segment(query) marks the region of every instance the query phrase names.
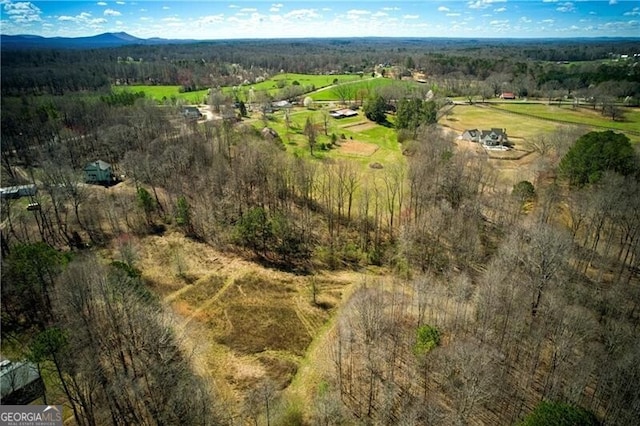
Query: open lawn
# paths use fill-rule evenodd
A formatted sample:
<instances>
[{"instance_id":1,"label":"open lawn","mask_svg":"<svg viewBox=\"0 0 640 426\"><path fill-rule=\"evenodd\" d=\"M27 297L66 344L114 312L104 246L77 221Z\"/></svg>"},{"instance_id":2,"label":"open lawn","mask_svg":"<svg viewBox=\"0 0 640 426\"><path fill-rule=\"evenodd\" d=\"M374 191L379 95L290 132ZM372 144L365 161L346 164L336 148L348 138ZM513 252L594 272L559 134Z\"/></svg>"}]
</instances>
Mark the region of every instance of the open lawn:
<instances>
[{"instance_id":1,"label":"open lawn","mask_svg":"<svg viewBox=\"0 0 640 426\"><path fill-rule=\"evenodd\" d=\"M121 86L117 86L113 85L111 89L115 92L121 92L125 91L134 92L144 92L146 96L160 102L174 98L183 100L191 104L202 104L206 97L208 89L190 92L180 92L180 86L165 86L143 85Z\"/></svg>"},{"instance_id":2,"label":"open lawn","mask_svg":"<svg viewBox=\"0 0 640 426\"><path fill-rule=\"evenodd\" d=\"M401 152L401 148L397 141L395 129L379 125L370 121L364 117L360 110L358 116L342 119L327 118L327 136L324 131L324 117L328 113L328 109L309 110L304 108L296 108L290 112L291 125L288 131L285 125L284 112L280 112L270 115L268 126L276 130L281 137L288 152L298 156L311 157L307 136L303 133L307 118L310 118L315 125L317 136L317 144L314 150L314 159L327 159L348 158L361 165L365 171L371 163L377 162L384 166L404 162L404 158ZM265 124L260 120L255 120L254 125L260 129ZM331 144L331 134L336 134L337 141L335 146Z\"/></svg>"},{"instance_id":3,"label":"open lawn","mask_svg":"<svg viewBox=\"0 0 640 426\"><path fill-rule=\"evenodd\" d=\"M284 73L271 77L263 82L244 86L246 88L252 88L256 91L275 91L279 90L279 86L284 87L292 85L295 80L302 86L313 86L317 89L331 85L332 85L335 79L340 83L361 79L360 75L351 74L329 75L316 75L289 73Z\"/></svg>"},{"instance_id":4,"label":"open lawn","mask_svg":"<svg viewBox=\"0 0 640 426\"><path fill-rule=\"evenodd\" d=\"M363 78L363 81L356 81L349 83L350 88L354 95L360 91L363 90L368 93L378 88L394 84L397 84L406 87L417 87L418 83L409 81L400 81L387 78ZM328 88L329 89L315 92L310 95L311 98L316 101L338 101L340 98L334 89Z\"/></svg>"},{"instance_id":5,"label":"open lawn","mask_svg":"<svg viewBox=\"0 0 640 426\"><path fill-rule=\"evenodd\" d=\"M550 105L539 103L500 103L493 106L498 109L550 120L573 123L592 127L607 128L614 130L640 132L640 109L636 108L623 108L624 119L620 121L612 121L611 119L601 115L600 111L595 111L589 108L581 108L575 109L571 106L567 105Z\"/></svg>"},{"instance_id":6,"label":"open lawn","mask_svg":"<svg viewBox=\"0 0 640 426\"><path fill-rule=\"evenodd\" d=\"M456 131L461 134L466 129L485 129L498 128L505 129L510 138L515 138L528 139L543 133L551 132L561 124L532 117L524 116L516 116L507 112L503 112L497 109L475 105L456 105L450 113L440 119L439 123Z\"/></svg>"}]
</instances>

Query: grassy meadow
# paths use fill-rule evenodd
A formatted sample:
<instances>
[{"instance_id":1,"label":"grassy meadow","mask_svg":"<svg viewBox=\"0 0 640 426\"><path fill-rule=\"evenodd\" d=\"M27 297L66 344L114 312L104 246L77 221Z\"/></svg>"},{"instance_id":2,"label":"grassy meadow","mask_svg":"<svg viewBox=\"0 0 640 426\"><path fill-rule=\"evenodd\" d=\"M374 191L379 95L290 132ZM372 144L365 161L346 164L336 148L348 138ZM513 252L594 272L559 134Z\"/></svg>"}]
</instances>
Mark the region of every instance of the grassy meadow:
<instances>
[{"instance_id":1,"label":"grassy meadow","mask_svg":"<svg viewBox=\"0 0 640 426\"><path fill-rule=\"evenodd\" d=\"M501 103L493 105L495 108L516 113L529 115L533 117L572 123L579 125L609 128L615 130L640 132L640 109L636 108L624 108L624 117L622 121L612 121L611 119L601 115L599 111L595 111L588 108L583 108L575 109L571 106L567 105L550 105L539 103Z\"/></svg>"},{"instance_id":2,"label":"grassy meadow","mask_svg":"<svg viewBox=\"0 0 640 426\"><path fill-rule=\"evenodd\" d=\"M112 90L117 93L126 91L133 92L144 92L146 96L160 102L174 98L184 101L191 104L202 104L207 95L208 89L189 92L180 92L181 86L144 85L118 86L113 85Z\"/></svg>"},{"instance_id":3,"label":"grassy meadow","mask_svg":"<svg viewBox=\"0 0 640 426\"><path fill-rule=\"evenodd\" d=\"M460 133L467 129L481 129L499 128L506 129L507 133L510 137L528 139L544 133L552 132L559 124L552 122L538 119L534 117L520 116L516 116L507 112L502 112L496 109L473 105L456 105L447 116L440 119L440 124L444 125Z\"/></svg>"},{"instance_id":4,"label":"grassy meadow","mask_svg":"<svg viewBox=\"0 0 640 426\"><path fill-rule=\"evenodd\" d=\"M361 165L364 171L372 163L378 162L384 166L404 161L400 146L397 142L395 129L376 124L366 119L360 110L358 116L341 119L327 118L327 136L324 131L324 117L329 112L327 108L308 109L304 108L296 108L290 112L290 126L288 131L285 122L284 112L280 111L269 115L268 126L276 131L282 139L287 151L294 155L311 158L307 137L304 133L304 129L307 118L311 119L316 129L317 141L313 157L318 160L329 159L347 158ZM254 125L260 129L264 126L263 120L254 120ZM337 145L331 145L331 134L337 135Z\"/></svg>"}]
</instances>

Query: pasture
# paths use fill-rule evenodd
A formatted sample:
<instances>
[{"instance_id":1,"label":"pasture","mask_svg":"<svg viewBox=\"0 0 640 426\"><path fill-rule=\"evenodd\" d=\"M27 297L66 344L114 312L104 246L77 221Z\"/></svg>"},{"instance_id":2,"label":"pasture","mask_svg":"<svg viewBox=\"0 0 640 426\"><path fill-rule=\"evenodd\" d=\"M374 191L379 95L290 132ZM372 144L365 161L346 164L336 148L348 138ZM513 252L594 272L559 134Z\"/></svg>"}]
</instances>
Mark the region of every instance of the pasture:
<instances>
[{"instance_id":1,"label":"pasture","mask_svg":"<svg viewBox=\"0 0 640 426\"><path fill-rule=\"evenodd\" d=\"M636 108L622 108L623 114L623 119L619 121L614 121L609 118L604 116L598 111L587 107L573 108L573 106L565 104L561 105L538 103L497 103L492 106L501 110L543 119L569 123L590 127L623 131L640 132L640 109Z\"/></svg>"},{"instance_id":2,"label":"pasture","mask_svg":"<svg viewBox=\"0 0 640 426\"><path fill-rule=\"evenodd\" d=\"M285 121L284 112L280 111L270 115L267 125L278 133L282 139L287 151L294 155L321 160L346 158L361 165L363 170L367 169L369 165L376 162L385 165L404 162L400 146L397 142L395 129L375 124L364 117L363 112L358 110L358 116L340 119L328 117L328 108L309 109L303 108L297 108L290 112L290 124L288 130ZM308 117L313 122L317 137L317 141L312 158L307 137L304 132L305 124ZM264 121L255 119L254 124L259 130L264 126ZM331 137L334 133L337 139L336 144L331 144ZM325 117L327 124L327 135L324 128Z\"/></svg>"},{"instance_id":3,"label":"pasture","mask_svg":"<svg viewBox=\"0 0 640 426\"><path fill-rule=\"evenodd\" d=\"M506 129L509 138L524 139L524 140L532 138L542 134L551 132L557 128L560 124L549 121L541 120L534 117L522 116L516 116L505 111L504 112L497 109L484 106L472 105L455 105L455 107L445 116L438 120L440 124L450 128L461 134L467 129L486 129L497 128Z\"/></svg>"},{"instance_id":4,"label":"pasture","mask_svg":"<svg viewBox=\"0 0 640 426\"><path fill-rule=\"evenodd\" d=\"M351 92L353 93L353 98L361 99L363 95L366 97L368 93L385 86L398 85L406 89L411 89L420 87L417 83L409 81L400 81L387 78L366 78L365 78L347 83ZM319 90L309 95L314 101L319 101L323 102L330 101L338 101L340 98L335 90L328 88L325 90ZM357 95L359 93L362 95Z\"/></svg>"},{"instance_id":5,"label":"pasture","mask_svg":"<svg viewBox=\"0 0 640 426\"><path fill-rule=\"evenodd\" d=\"M297 82L302 86L313 86L317 89L331 85L336 80L341 83L362 79L359 75L351 74L327 75L316 75L289 73L284 73L282 74L278 74L262 82L253 84L245 85L243 87L248 88L252 88L256 91L265 91L273 92Z\"/></svg>"},{"instance_id":6,"label":"pasture","mask_svg":"<svg viewBox=\"0 0 640 426\"><path fill-rule=\"evenodd\" d=\"M193 104L203 104L207 96L208 89L189 92L180 92L181 86L142 85L122 86L113 85L112 90L117 93L126 91L133 92L144 92L146 96L159 102L163 102L166 100L170 100L173 98L185 101L186 103Z\"/></svg>"}]
</instances>

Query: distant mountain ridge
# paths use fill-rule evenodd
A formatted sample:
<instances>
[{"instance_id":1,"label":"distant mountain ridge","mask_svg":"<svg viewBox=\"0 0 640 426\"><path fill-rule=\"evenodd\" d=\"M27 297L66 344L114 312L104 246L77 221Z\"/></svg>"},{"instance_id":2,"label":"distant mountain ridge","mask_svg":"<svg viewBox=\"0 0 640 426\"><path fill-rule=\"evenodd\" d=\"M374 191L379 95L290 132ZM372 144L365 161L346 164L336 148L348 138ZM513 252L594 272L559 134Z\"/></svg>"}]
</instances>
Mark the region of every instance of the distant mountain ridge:
<instances>
[{"instance_id":1,"label":"distant mountain ridge","mask_svg":"<svg viewBox=\"0 0 640 426\"><path fill-rule=\"evenodd\" d=\"M116 47L128 45L147 45L170 44L180 44L196 42L198 40L168 39L158 38L144 39L133 36L125 32L120 32L114 33L108 32L99 35L83 37L53 37L49 38L35 35L0 35L1 48L13 50L24 49L36 49L40 48L45 49L51 48L84 49L108 47Z\"/></svg>"},{"instance_id":2,"label":"distant mountain ridge","mask_svg":"<svg viewBox=\"0 0 640 426\"><path fill-rule=\"evenodd\" d=\"M10 35L0 34L0 48L6 50L41 49L87 49L142 45L186 44L217 41L213 39L167 39L156 37L146 39L136 37L125 32L107 32L100 35L79 37L44 37L36 35ZM604 41L633 41L640 40L640 37L630 37L558 38L534 38L530 39L508 38L497 38L493 39L483 38L477 39L473 38L421 37L398 37L399 40L408 40L422 43L426 40L448 41L457 43L461 41L471 41L488 42L497 41L513 43L521 43L534 42L539 43L559 41L569 42L574 41L585 41L589 42ZM318 38L296 38L288 39L284 38L279 41L294 40L299 41L316 40ZM363 37L363 39L380 40L397 39L392 37ZM339 37L331 39L349 41L355 39L352 37ZM234 41L245 41L253 39L238 38Z\"/></svg>"}]
</instances>

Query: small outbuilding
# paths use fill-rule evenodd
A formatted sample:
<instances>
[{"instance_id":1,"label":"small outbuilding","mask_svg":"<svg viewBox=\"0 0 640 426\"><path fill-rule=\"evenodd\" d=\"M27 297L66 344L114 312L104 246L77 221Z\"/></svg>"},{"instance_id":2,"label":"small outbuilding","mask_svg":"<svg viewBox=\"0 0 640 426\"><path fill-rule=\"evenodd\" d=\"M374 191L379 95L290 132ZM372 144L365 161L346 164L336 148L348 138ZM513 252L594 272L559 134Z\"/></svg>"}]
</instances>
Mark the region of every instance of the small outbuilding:
<instances>
[{"instance_id":1,"label":"small outbuilding","mask_svg":"<svg viewBox=\"0 0 640 426\"><path fill-rule=\"evenodd\" d=\"M114 176L111 164L105 162L101 160L98 160L91 163L87 164L83 170L85 177L85 183L104 184L111 184L114 180Z\"/></svg>"},{"instance_id":2,"label":"small outbuilding","mask_svg":"<svg viewBox=\"0 0 640 426\"><path fill-rule=\"evenodd\" d=\"M37 188L35 184L30 184L26 185L22 185L9 187L0 188L0 198L4 199L9 198L13 198L15 199L28 196L33 196L37 193Z\"/></svg>"},{"instance_id":3,"label":"small outbuilding","mask_svg":"<svg viewBox=\"0 0 640 426\"><path fill-rule=\"evenodd\" d=\"M183 109L182 114L186 119L193 120L197 120L203 117L202 113L200 111L197 107L193 106L185 106Z\"/></svg>"},{"instance_id":4,"label":"small outbuilding","mask_svg":"<svg viewBox=\"0 0 640 426\"><path fill-rule=\"evenodd\" d=\"M26 362L18 362L7 360L0 361L0 384L1 394L0 403L3 405L25 405L30 403L43 396L45 388L44 383L37 368L34 364Z\"/></svg>"},{"instance_id":5,"label":"small outbuilding","mask_svg":"<svg viewBox=\"0 0 640 426\"><path fill-rule=\"evenodd\" d=\"M349 108L344 108L346 109L333 110L329 112L329 115L334 118L339 119L351 117L359 115L358 114L358 112L353 110Z\"/></svg>"}]
</instances>

